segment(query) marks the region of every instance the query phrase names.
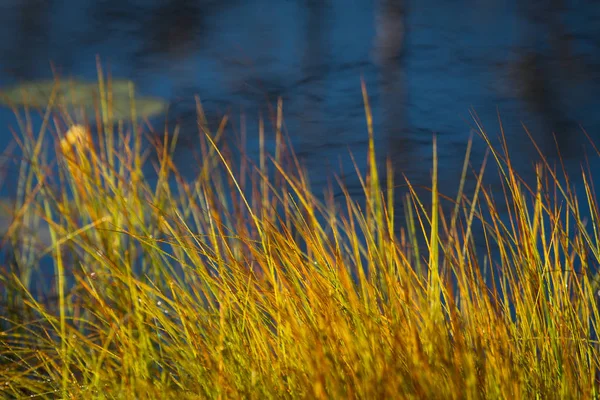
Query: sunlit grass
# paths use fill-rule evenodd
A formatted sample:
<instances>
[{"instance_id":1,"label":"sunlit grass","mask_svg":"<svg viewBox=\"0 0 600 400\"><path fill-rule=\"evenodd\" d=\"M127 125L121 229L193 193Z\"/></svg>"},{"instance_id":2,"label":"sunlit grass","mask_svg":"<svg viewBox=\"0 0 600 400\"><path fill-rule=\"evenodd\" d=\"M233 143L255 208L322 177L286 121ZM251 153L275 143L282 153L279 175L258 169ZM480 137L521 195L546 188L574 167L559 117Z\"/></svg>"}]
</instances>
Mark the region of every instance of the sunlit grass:
<instances>
[{"instance_id":1,"label":"sunlit grass","mask_svg":"<svg viewBox=\"0 0 600 400\"><path fill-rule=\"evenodd\" d=\"M161 399L174 398L593 398L598 396L598 315L596 266L600 257L598 206L590 174L582 170L586 197L579 199L546 162L538 164L536 187L529 187L517 176L505 147L498 151L480 126L480 138L488 142L489 157L480 170L471 170L468 150L461 181L474 174L477 186L468 198L461 187L454 203L444 204L437 187L438 166L435 139L430 199L419 198L408 180L405 226L398 226L391 162L378 170L367 90L363 85L370 154L365 177L358 172L366 203L351 198L340 178L342 201L334 200L333 193L320 199L311 191L307 176L282 133L281 106L274 126L278 145L273 157L264 150L265 128L260 124L260 159L237 158L222 139L227 120L212 132L197 101L201 155L197 179L185 180L173 161L178 132L166 132L154 143L156 180L144 175L143 128L135 124L110 124L110 93L100 71L101 105L93 138L90 125L67 123L46 112L41 130L34 133L28 111L19 114L23 155L13 224L6 234L11 256L0 273L3 305L0 342L0 390L4 397ZM501 174L504 193L491 193L483 183L484 166ZM26 233L46 225L50 232L50 245L37 243ZM54 270L50 280L39 268L42 257L51 258ZM48 136L53 136L53 147L42 146Z\"/></svg>"}]
</instances>

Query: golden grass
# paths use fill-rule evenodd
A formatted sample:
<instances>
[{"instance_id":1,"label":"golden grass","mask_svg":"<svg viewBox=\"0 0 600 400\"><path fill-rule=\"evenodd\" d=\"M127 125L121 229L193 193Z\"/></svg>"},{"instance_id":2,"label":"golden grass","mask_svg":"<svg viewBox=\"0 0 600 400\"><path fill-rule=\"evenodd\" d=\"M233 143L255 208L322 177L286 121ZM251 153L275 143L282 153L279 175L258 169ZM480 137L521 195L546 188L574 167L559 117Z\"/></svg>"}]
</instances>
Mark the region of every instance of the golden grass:
<instances>
[{"instance_id":1,"label":"golden grass","mask_svg":"<svg viewBox=\"0 0 600 400\"><path fill-rule=\"evenodd\" d=\"M106 124L97 123L98 141L92 141L88 125L63 125L46 114L41 131L34 136L28 116L22 124L24 161L22 165L15 228L10 231L13 257L0 275L4 306L0 344L0 389L4 397L161 399L230 398L457 398L598 398L598 315L596 267L600 254L597 225L600 220L591 176L582 171L587 196L580 200L545 161L537 167L537 186L528 188L513 169L508 152L495 150L483 128L480 132L503 180L504 198L497 198L482 185L483 168L477 172L475 193L469 198L460 190L450 213L437 190L437 161L435 141L430 210L408 184L406 227L397 227L391 163L386 163L386 182L379 181L368 97L363 85L369 141L369 163L366 176L360 176L366 200L364 208L351 198L340 180L344 201L335 202L332 194L320 200L310 190L308 179L281 134L281 106L276 123L278 150L273 157L262 150L256 165L244 156L236 161L222 138L226 119L215 133L208 129L199 100L198 111L202 156L198 178L185 181L172 159L178 133L165 132L162 142L155 142L157 183L152 186L142 172L146 160L141 143L141 127L120 125L115 132L110 122L110 96L100 73L101 112ZM41 301L34 280L40 253L52 258L55 279L49 282L57 301ZM52 244L41 249L18 237L19 228L43 223L49 226ZM58 143L54 151L61 167L54 174L41 148L53 121ZM490 254L476 254L476 236ZM508 210L508 217L501 217L499 202ZM462 182L469 172L467 155Z\"/></svg>"}]
</instances>

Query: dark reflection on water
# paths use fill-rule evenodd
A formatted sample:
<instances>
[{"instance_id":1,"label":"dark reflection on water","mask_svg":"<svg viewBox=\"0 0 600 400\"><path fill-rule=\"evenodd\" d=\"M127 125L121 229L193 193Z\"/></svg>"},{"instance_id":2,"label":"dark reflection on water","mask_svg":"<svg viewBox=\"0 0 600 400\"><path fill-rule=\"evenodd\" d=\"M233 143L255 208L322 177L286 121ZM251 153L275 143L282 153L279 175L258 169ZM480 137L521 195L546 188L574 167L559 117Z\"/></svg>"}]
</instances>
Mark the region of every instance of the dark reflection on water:
<instances>
[{"instance_id":1,"label":"dark reflection on water","mask_svg":"<svg viewBox=\"0 0 600 400\"><path fill-rule=\"evenodd\" d=\"M430 185L432 134L438 135L441 190L450 195L455 194L468 138L473 132L469 109L474 108L493 138L499 134L498 112L502 118L516 168L531 178L531 165L538 156L520 124L524 123L552 163L557 160L556 142L575 178L587 144L580 125L597 141L599 137L600 37L600 7L596 1L518 1L366 0L218 0L210 1L174 0L98 1L6 0L0 3L0 85L51 77L50 59L62 74L94 79L96 53L109 63L114 76L134 79L144 94L157 95L170 99L172 120L182 125L183 146L176 157L181 166L194 165L193 150L197 134L194 95L198 93L212 122L229 111L236 130L240 124L239 113L244 112L249 146L257 150L257 120L259 113L268 116L278 97L283 97L286 126L297 151L309 169L315 189L320 192L341 159L346 175L354 169L347 151L351 150L359 163L366 163L367 134L359 80L364 77L371 97L379 155L391 156L399 184L405 174L416 185ZM481 161L486 147L476 137L473 156L475 170ZM0 126L15 125L11 112L3 108L0 112ZM0 144L5 145L12 139L8 130L0 130ZM499 179L488 172L487 183L499 191ZM348 180L351 193L359 194L358 180ZM274 146L272 134L267 145Z\"/></svg>"}]
</instances>

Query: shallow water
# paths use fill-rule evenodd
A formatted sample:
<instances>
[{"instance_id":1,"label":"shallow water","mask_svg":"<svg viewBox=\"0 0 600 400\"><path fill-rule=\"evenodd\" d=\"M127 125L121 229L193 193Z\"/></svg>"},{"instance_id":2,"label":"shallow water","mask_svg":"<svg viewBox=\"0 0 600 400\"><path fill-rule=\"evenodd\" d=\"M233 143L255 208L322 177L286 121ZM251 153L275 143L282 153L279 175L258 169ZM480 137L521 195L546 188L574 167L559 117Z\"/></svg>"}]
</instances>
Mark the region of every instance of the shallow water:
<instances>
[{"instance_id":1,"label":"shallow water","mask_svg":"<svg viewBox=\"0 0 600 400\"><path fill-rule=\"evenodd\" d=\"M361 165L366 163L367 134L360 82L364 77L371 98L379 156L391 156L399 184L405 175L416 185L429 185L432 157L432 136L438 135L441 191L453 196L458 185L464 154L474 124L469 112L472 107L494 138L499 133L498 114L502 117L514 164L524 176L531 176L531 166L537 155L521 125L525 124L551 161L557 160L553 132L568 168L576 174L587 150L594 168L599 164L580 129L581 125L597 143L600 138L600 115L597 111L600 100L600 7L596 1L530 1L464 0L457 1L423 0L414 3L395 0L225 0L215 1L169 0L105 1L4 0L0 5L0 52L0 86L53 77L50 60L61 74L88 79L96 79L96 55L100 55L115 77L133 79L143 94L166 98L171 104L171 118L182 125L182 142L176 158L182 170L194 172L193 152L198 139L193 95L199 94L211 121L229 112L234 126L227 133L232 137L240 128L240 113L244 112L250 149L257 150L257 118L260 113L268 117L279 96L283 97L286 128L298 154L307 166L316 191L321 192L340 162L347 176L353 172L350 150ZM477 170L486 148L476 134L472 167ZM15 194L15 169L10 167L2 191L9 196ZM0 126L16 125L11 111L0 108ZM499 180L490 168L486 182L500 195ZM8 128L0 130L0 149L13 139ZM360 198L358 179L347 179L350 191ZM269 126L268 145L273 146L273 130ZM397 199L406 190L400 187Z\"/></svg>"}]
</instances>

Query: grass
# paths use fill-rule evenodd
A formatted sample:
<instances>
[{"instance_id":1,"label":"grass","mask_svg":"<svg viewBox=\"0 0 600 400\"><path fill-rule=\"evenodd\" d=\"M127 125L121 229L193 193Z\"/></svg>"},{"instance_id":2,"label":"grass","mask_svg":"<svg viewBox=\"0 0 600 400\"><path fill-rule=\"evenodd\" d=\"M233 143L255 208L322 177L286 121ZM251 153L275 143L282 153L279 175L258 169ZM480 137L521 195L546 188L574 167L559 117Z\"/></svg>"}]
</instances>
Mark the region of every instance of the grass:
<instances>
[{"instance_id":1,"label":"grass","mask_svg":"<svg viewBox=\"0 0 600 400\"><path fill-rule=\"evenodd\" d=\"M391 162L386 162L383 178L379 176L367 90L363 87L369 142L368 165L364 177L357 166L366 201L362 204L350 197L341 179L342 201L335 201L332 193L318 199L282 131L281 106L274 125L278 145L274 156L265 151L265 128L261 122L259 160L250 161L243 146L234 150L223 139L227 119L214 131L208 128L199 100L200 171L194 180L185 180L173 161L178 132L166 132L154 144L156 179L151 180L142 167L150 162L141 139L148 128L137 125L132 96L132 123L112 125L109 86L99 69L100 100L94 138L89 127L46 112L40 132L33 132L28 109L20 118L19 143L23 152L14 222L6 237L11 255L0 272L3 304L0 343L0 391L3 397L133 399L266 398L598 398L599 385L597 268L600 253L598 204L589 171L581 170L586 196L578 200L566 179L541 158L535 185L528 187L513 168L506 147L495 148L481 125L479 134L488 143L489 159L502 178L503 193L490 193L483 181L483 168L472 172L467 151L459 194L452 203L437 192L437 161L435 140L430 199L422 199L407 180L406 226L397 226ZM52 243L39 247L30 236L18 234L47 224ZM462 187L468 176L475 176L476 188L468 197ZM44 259L52 261L53 271L49 279L39 267Z\"/></svg>"}]
</instances>

